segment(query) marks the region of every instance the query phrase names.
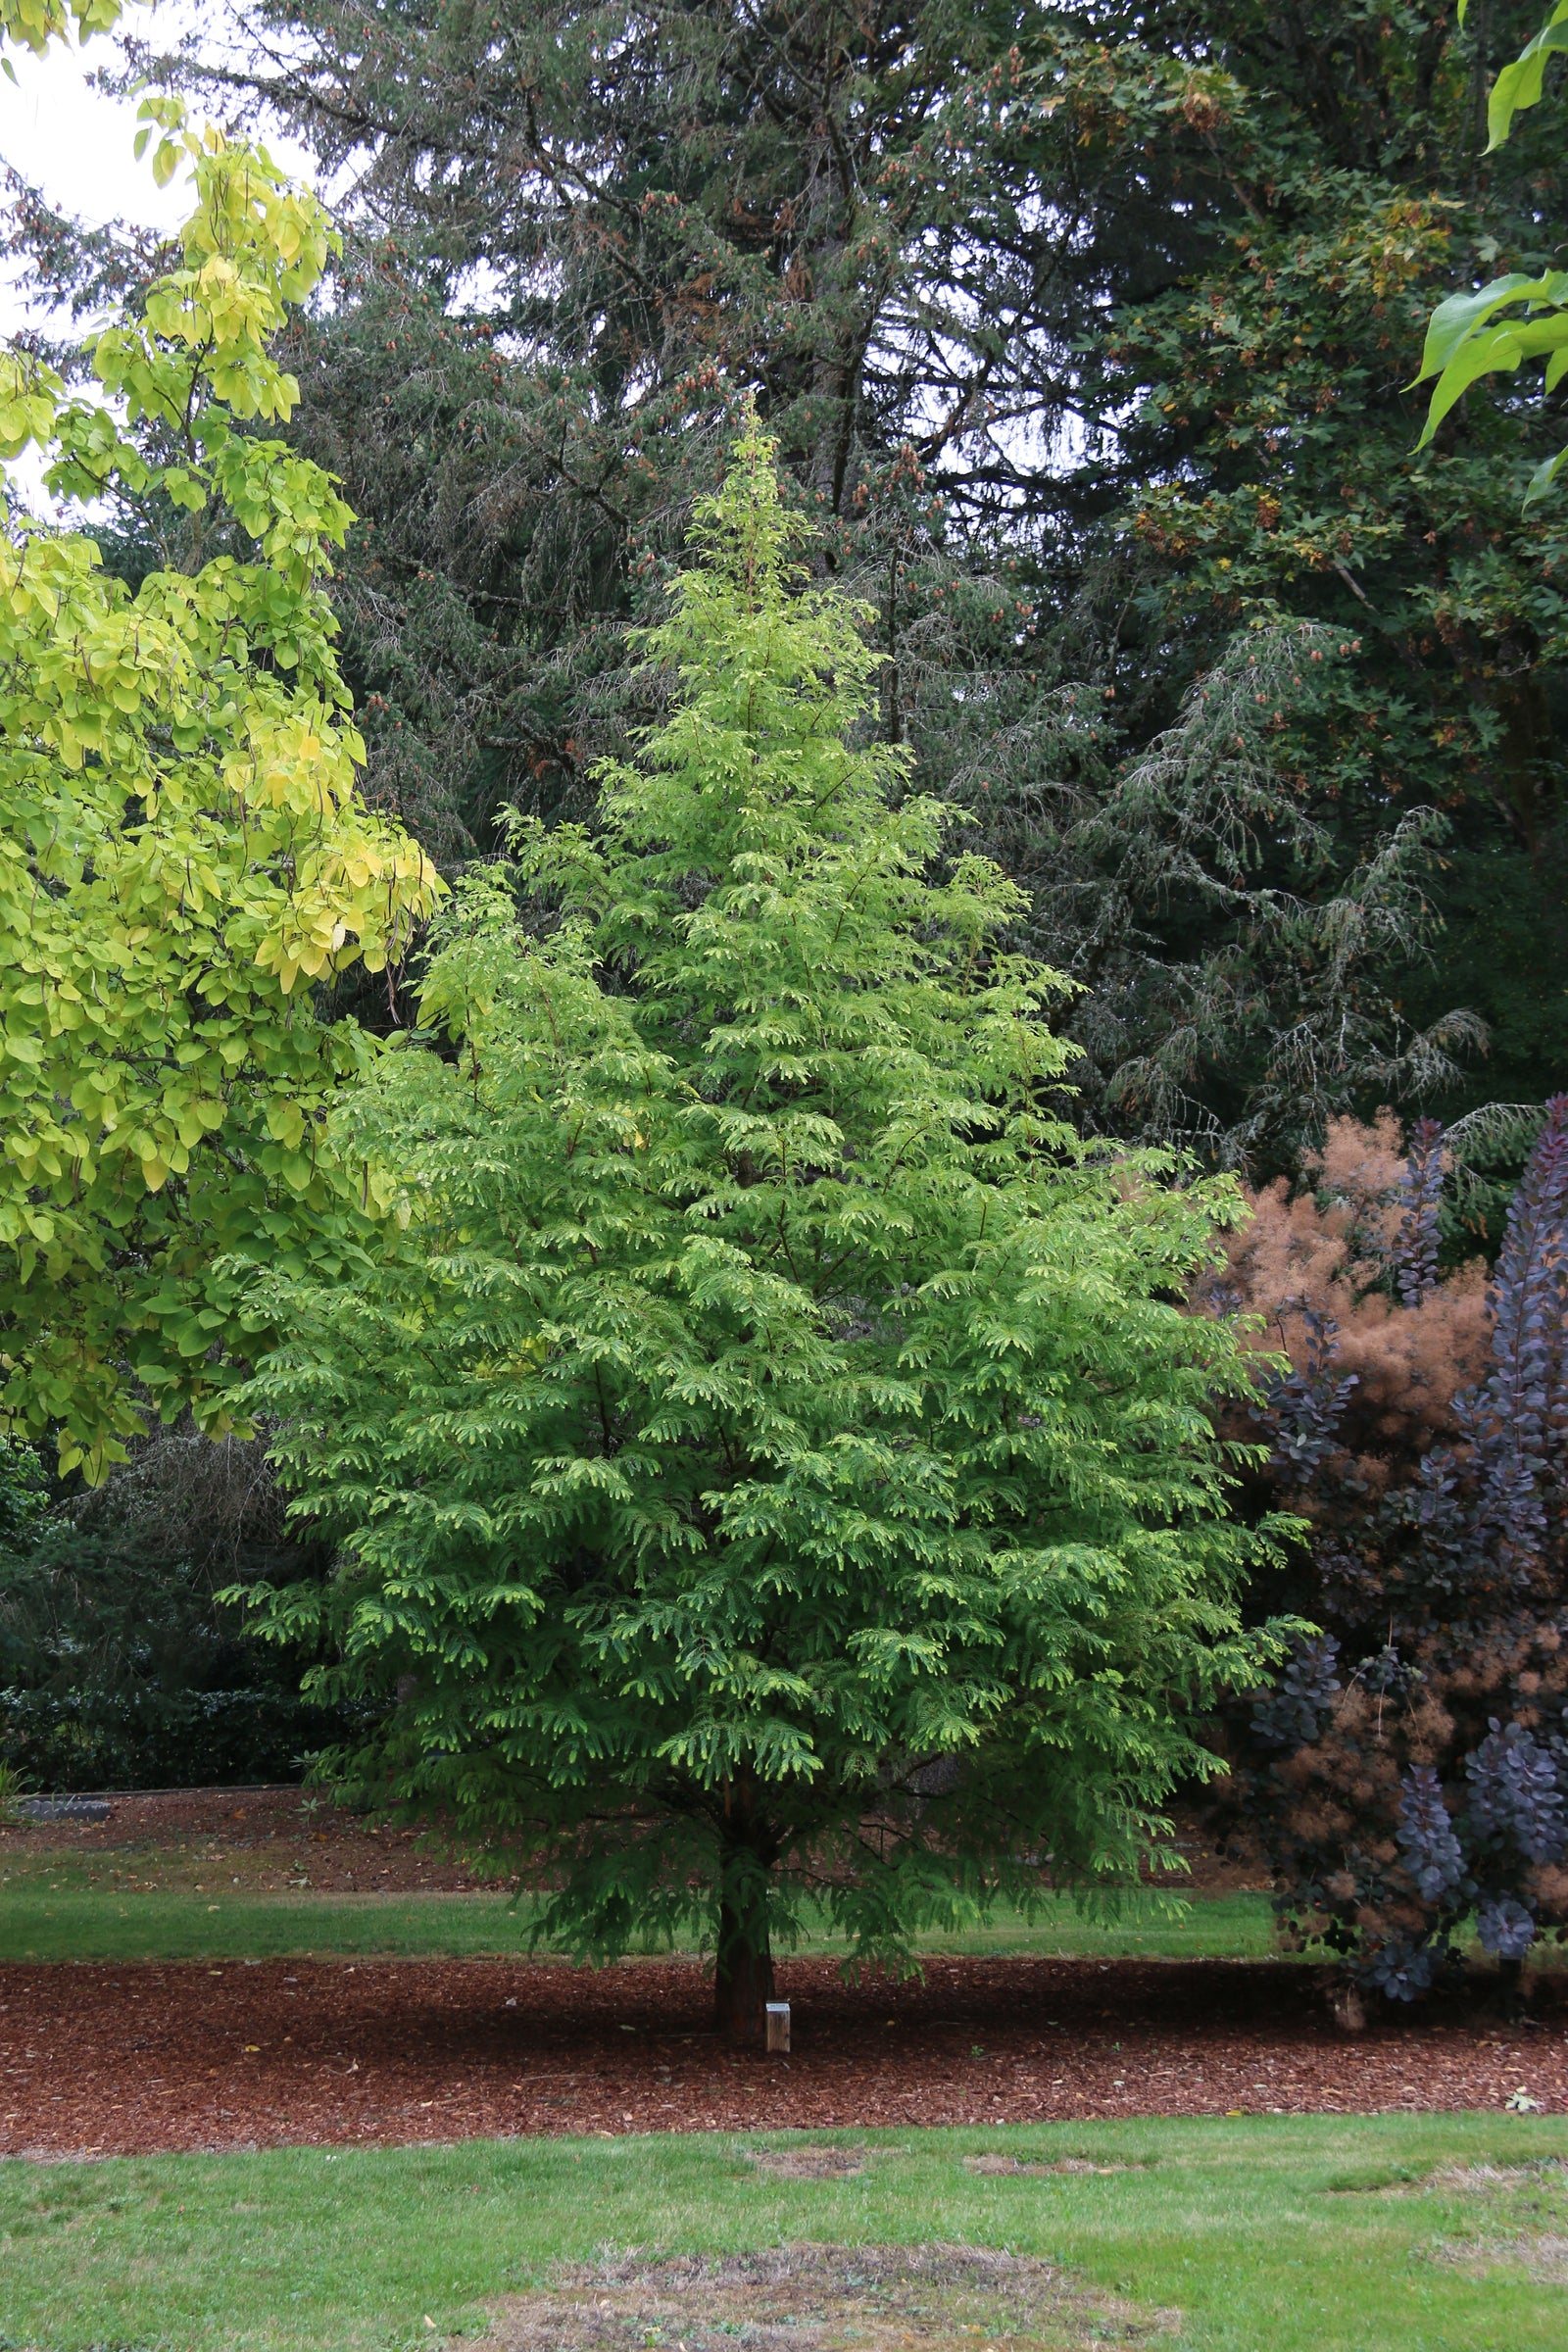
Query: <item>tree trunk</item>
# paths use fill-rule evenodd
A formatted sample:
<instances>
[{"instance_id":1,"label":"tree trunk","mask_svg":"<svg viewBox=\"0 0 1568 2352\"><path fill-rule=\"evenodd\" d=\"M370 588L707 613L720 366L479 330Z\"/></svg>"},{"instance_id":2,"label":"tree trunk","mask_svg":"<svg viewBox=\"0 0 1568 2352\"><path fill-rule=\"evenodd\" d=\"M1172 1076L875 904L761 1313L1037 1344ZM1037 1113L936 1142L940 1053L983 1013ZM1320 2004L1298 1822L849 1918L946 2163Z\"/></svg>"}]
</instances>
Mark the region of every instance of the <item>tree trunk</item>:
<instances>
[{"instance_id":1,"label":"tree trunk","mask_svg":"<svg viewBox=\"0 0 1568 2352\"><path fill-rule=\"evenodd\" d=\"M1524 1964L1522 1959L1498 1957L1496 2002L1501 2014L1509 2023L1516 2024L1524 2018L1528 2009L1524 1980Z\"/></svg>"},{"instance_id":2,"label":"tree trunk","mask_svg":"<svg viewBox=\"0 0 1568 2352\"><path fill-rule=\"evenodd\" d=\"M714 1988L714 2024L719 2034L733 2046L760 2046L764 2036L764 2007L775 1991L770 1944L767 1900L768 1864L751 1847L727 1851L721 1861Z\"/></svg>"}]
</instances>

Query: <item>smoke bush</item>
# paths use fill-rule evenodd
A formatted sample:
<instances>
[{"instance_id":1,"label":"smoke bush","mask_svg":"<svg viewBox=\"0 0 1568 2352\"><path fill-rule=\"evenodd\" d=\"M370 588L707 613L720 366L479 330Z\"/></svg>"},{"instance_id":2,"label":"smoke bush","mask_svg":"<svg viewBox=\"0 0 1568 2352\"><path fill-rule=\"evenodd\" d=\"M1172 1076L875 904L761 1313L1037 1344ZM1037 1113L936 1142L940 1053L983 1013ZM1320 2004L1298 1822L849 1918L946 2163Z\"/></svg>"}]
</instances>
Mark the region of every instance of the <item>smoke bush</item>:
<instances>
[{"instance_id":1,"label":"smoke bush","mask_svg":"<svg viewBox=\"0 0 1568 2352\"><path fill-rule=\"evenodd\" d=\"M1262 1381L1248 1435L1265 1434L1269 1451L1251 1474L1250 1508L1295 1508L1308 1525L1287 1580L1260 1596L1270 1609L1286 1604L1325 1629L1318 1642L1298 1644L1275 1688L1235 1710L1231 1728L1230 1825L1262 1844L1298 1936L1327 1943L1364 1982L1404 2002L1427 1990L1455 1932L1473 1921L1485 1950L1517 1962L1544 1932L1568 1936L1568 1096L1553 1099L1511 1203L1496 1265L1441 1266L1444 1185L1451 1157L1436 1122L1422 1121L1402 1154L1395 1120L1334 1122L1300 1192L1279 1182L1252 1196L1253 1221L1234 1238L1199 1300L1208 1313L1255 1318L1255 1344L1289 1358Z\"/></svg>"},{"instance_id":2,"label":"smoke bush","mask_svg":"<svg viewBox=\"0 0 1568 2352\"><path fill-rule=\"evenodd\" d=\"M1431 1988L1446 1947L1396 1937L1374 1949L1363 1972L1366 1980L1394 1999L1409 2002Z\"/></svg>"},{"instance_id":3,"label":"smoke bush","mask_svg":"<svg viewBox=\"0 0 1568 2352\"><path fill-rule=\"evenodd\" d=\"M1298 1486L1308 1486L1339 1447L1339 1429L1358 1377L1353 1372L1335 1380L1333 1370L1338 1353L1338 1325L1333 1317L1303 1302L1299 1310L1305 1341L1305 1362L1268 1380L1262 1404L1253 1415L1271 1433L1270 1466L1282 1479Z\"/></svg>"},{"instance_id":4,"label":"smoke bush","mask_svg":"<svg viewBox=\"0 0 1568 2352\"><path fill-rule=\"evenodd\" d=\"M1517 1721L1503 1727L1493 1717L1489 1734L1475 1752L1464 1760L1471 1787L1471 1816L1480 1835L1494 1838L1511 1835L1527 1859L1541 1864L1560 1860L1568 1846L1568 1822L1552 1757Z\"/></svg>"},{"instance_id":5,"label":"smoke bush","mask_svg":"<svg viewBox=\"0 0 1568 2352\"><path fill-rule=\"evenodd\" d=\"M1458 1888L1465 1876L1464 1854L1444 1801L1439 1776L1430 1765L1414 1765L1403 1775L1397 1840L1408 1870L1424 1901L1435 1902Z\"/></svg>"},{"instance_id":6,"label":"smoke bush","mask_svg":"<svg viewBox=\"0 0 1568 2352\"><path fill-rule=\"evenodd\" d=\"M1255 1704L1251 1721L1256 1737L1268 1745L1295 1747L1316 1740L1322 1716L1330 1709L1342 1687L1334 1670L1339 1645L1331 1636L1323 1639L1298 1641L1277 1686Z\"/></svg>"},{"instance_id":7,"label":"smoke bush","mask_svg":"<svg viewBox=\"0 0 1568 2352\"><path fill-rule=\"evenodd\" d=\"M1536 1935L1536 1920L1527 1907L1511 1895L1483 1902L1477 1916L1478 1936L1486 1950L1503 1959L1516 1960L1523 1958Z\"/></svg>"},{"instance_id":8,"label":"smoke bush","mask_svg":"<svg viewBox=\"0 0 1568 2352\"><path fill-rule=\"evenodd\" d=\"M1417 1307L1437 1290L1440 1247L1440 1218L1445 1159L1440 1123L1432 1119L1422 1119L1412 1131L1405 1168L1399 1179L1401 1214L1394 1246L1400 1302L1408 1309Z\"/></svg>"}]
</instances>

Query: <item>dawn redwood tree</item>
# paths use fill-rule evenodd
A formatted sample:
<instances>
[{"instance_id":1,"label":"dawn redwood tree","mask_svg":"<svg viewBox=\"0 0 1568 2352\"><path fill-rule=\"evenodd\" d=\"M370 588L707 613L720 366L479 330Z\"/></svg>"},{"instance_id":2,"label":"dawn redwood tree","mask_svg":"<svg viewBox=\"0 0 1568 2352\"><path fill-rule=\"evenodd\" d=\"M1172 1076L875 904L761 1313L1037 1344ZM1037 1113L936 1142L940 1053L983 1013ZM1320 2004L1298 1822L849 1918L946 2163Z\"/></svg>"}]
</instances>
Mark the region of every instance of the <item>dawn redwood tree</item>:
<instances>
[{"instance_id":1,"label":"dawn redwood tree","mask_svg":"<svg viewBox=\"0 0 1568 2352\"><path fill-rule=\"evenodd\" d=\"M1173 1783L1213 1770L1187 1714L1279 1652L1275 1630L1241 1634L1235 1592L1261 1538L1235 1526L1210 1404L1245 1381L1226 1327L1180 1311L1181 1291L1236 1205L1228 1183L1173 1183L1162 1160L1080 1146L1053 1105L1071 1055L1044 1018L1062 983L997 946L1019 895L906 780L906 754L859 734L876 662L845 598L805 586L768 442L752 428L694 524L697 556L650 648L670 682L668 711L635 764L606 767L596 830L515 828L514 862L468 873L442 921L422 993L423 1030L384 1056L350 1100L342 1147L398 1181L402 1212L379 1258L346 1287L271 1279L265 1317L287 1334L255 1382L301 1514L338 1541L340 1568L325 1584L258 1593L273 1636L330 1638L341 1661L317 1686L383 1703L380 1731L340 1772L512 1854L552 1890L539 1934L590 1957L696 1918L712 1932L719 2024L738 2040L757 2034L776 1936L790 1937L813 1890L862 1957L898 1961L911 1927L995 1897L1132 1872Z\"/></svg>"}]
</instances>

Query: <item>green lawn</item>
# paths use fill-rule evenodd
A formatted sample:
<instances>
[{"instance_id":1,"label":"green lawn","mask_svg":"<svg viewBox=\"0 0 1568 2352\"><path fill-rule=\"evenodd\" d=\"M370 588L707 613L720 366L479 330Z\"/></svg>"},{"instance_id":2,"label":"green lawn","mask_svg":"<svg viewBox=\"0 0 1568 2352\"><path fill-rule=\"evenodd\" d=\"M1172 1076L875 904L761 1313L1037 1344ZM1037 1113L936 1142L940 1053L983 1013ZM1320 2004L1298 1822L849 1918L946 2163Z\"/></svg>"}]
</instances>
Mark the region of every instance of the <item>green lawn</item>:
<instances>
[{"instance_id":1,"label":"green lawn","mask_svg":"<svg viewBox=\"0 0 1568 2352\"><path fill-rule=\"evenodd\" d=\"M313 1956L470 1956L514 1954L525 1945L531 1908L496 1894L264 1894L156 1889L129 1891L76 1883L61 1872L53 1884L31 1872L0 1881L0 1961L229 1959ZM1266 1895L1245 1893L1194 1899L1183 1916L1171 1917L1172 1899L1132 1898L1118 1919L1089 1919L1064 1897L1033 1924L1007 1913L966 1934L921 1939L931 1952L1261 1956L1273 1949L1272 1917ZM842 1950L825 1938L802 1949Z\"/></svg>"},{"instance_id":2,"label":"green lawn","mask_svg":"<svg viewBox=\"0 0 1568 2352\"><path fill-rule=\"evenodd\" d=\"M646 2253L739 2249L796 2239L876 2243L937 2238L999 2246L1068 2262L1088 2283L1185 2316L1173 2352L1558 2352L1568 2337L1568 2288L1529 2277L1530 2239L1568 2234L1568 2122L1526 2116L1208 2120L821 2135L868 2147L863 2175L827 2181L760 2176L744 2153L770 2143L758 2135L492 2142L376 2152L305 2150L84 2164L0 2163L0 2343L33 2352L86 2352L89 2346L167 2352L388 2352L482 2330L490 2301L542 2278L552 2262L635 2246ZM1047 2160L1073 2154L1137 2166L1110 2176L975 2177L961 2158L990 2148ZM1442 2167L1514 2168L1490 2185L1454 2185Z\"/></svg>"}]
</instances>

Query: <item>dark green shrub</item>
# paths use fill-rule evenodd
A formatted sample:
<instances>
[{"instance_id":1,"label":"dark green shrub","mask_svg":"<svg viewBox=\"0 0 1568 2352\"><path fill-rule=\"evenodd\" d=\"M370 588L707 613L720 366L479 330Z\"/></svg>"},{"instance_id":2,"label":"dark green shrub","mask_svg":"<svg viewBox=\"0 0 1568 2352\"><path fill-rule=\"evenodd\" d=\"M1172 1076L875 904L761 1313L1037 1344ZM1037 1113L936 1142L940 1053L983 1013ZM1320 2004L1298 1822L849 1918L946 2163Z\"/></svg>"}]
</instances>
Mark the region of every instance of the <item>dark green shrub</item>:
<instances>
[{"instance_id":1,"label":"dark green shrub","mask_svg":"<svg viewBox=\"0 0 1568 2352\"><path fill-rule=\"evenodd\" d=\"M358 1728L342 1708L307 1704L299 1694L303 1659L255 1642L219 1593L233 1581L263 1575L284 1586L323 1568L321 1552L290 1541L264 1445L231 1439L214 1445L187 1425L156 1432L98 1492L53 1496L37 1458L21 1446L0 1449L0 1755L39 1788L65 1789L296 1780L309 1753Z\"/></svg>"}]
</instances>

